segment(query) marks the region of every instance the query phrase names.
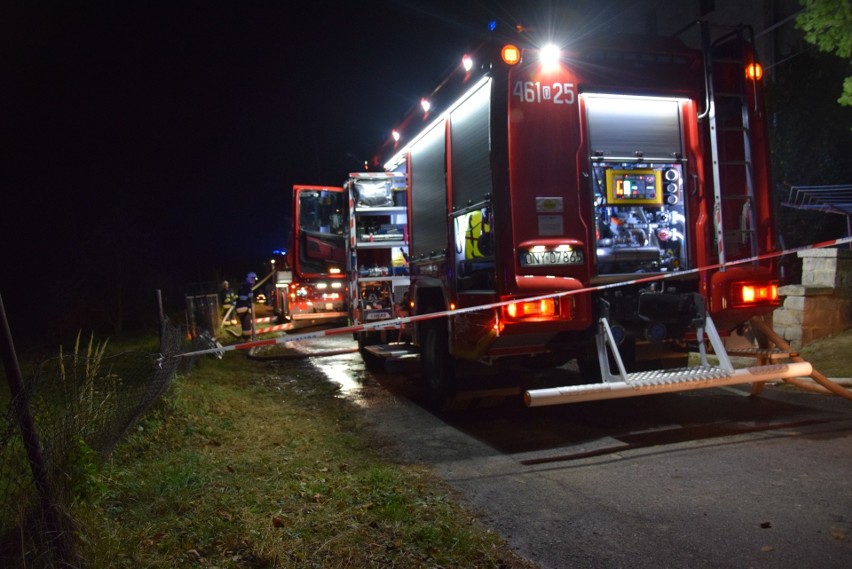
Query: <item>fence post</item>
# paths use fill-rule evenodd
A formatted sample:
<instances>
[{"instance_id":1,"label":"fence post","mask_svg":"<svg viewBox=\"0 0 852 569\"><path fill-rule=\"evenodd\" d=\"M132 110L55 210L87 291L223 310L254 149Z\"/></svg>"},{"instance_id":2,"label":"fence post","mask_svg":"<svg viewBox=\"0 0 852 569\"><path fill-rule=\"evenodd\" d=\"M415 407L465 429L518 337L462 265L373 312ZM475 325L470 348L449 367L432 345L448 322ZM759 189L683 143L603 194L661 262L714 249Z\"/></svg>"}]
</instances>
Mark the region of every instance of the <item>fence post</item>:
<instances>
[{"instance_id":1,"label":"fence post","mask_svg":"<svg viewBox=\"0 0 852 569\"><path fill-rule=\"evenodd\" d=\"M161 289L157 289L156 291L158 307L159 323L162 324L165 318L163 306L162 295Z\"/></svg>"},{"instance_id":2,"label":"fence post","mask_svg":"<svg viewBox=\"0 0 852 569\"><path fill-rule=\"evenodd\" d=\"M46 468L34 422L30 411L28 398L25 392L23 380L2 298L0 294L0 321L2 321L2 344L0 348L10 390L14 416L18 424L35 483L41 499L42 507L51 550L58 557L57 561L63 566L70 563L70 549L67 542L67 534L63 531L58 506L52 498Z\"/></svg>"},{"instance_id":3,"label":"fence post","mask_svg":"<svg viewBox=\"0 0 852 569\"><path fill-rule=\"evenodd\" d=\"M158 308L158 328L160 351L164 351L163 348L164 335L163 330L165 319L162 298L162 294L161 289L156 289L156 293Z\"/></svg>"}]
</instances>

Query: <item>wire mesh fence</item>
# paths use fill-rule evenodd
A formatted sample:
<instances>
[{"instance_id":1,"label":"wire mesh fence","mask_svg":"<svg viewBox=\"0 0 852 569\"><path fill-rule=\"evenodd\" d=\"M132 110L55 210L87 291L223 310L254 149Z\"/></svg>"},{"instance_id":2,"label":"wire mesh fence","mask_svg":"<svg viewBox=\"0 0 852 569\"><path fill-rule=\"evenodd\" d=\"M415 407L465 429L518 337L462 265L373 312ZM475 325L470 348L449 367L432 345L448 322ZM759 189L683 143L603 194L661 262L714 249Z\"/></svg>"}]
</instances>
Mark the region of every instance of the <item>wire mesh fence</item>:
<instances>
[{"instance_id":1,"label":"wire mesh fence","mask_svg":"<svg viewBox=\"0 0 852 569\"><path fill-rule=\"evenodd\" d=\"M41 362L22 373L23 390L10 399L0 423L0 567L80 567L74 553L72 522L65 513L72 500L84 498L86 465L105 458L122 438L164 394L177 375L189 373L197 362L197 357L180 355L216 346L210 333L195 333L188 339L184 328L165 321L161 327L159 354L137 351L106 355L103 345L89 345Z\"/></svg>"}]
</instances>

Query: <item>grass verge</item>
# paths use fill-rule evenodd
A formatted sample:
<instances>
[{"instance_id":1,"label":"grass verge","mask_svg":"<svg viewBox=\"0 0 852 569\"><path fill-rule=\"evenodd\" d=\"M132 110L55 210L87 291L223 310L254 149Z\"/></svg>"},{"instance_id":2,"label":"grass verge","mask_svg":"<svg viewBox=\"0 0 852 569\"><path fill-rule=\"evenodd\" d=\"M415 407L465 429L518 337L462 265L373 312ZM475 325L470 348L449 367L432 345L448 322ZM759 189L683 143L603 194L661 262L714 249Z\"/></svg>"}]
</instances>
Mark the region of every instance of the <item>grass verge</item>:
<instances>
[{"instance_id":1,"label":"grass verge","mask_svg":"<svg viewBox=\"0 0 852 569\"><path fill-rule=\"evenodd\" d=\"M802 358L813 363L815 369L828 377L835 378L852 378L852 330L847 330L832 336L818 339L804 346L800 354Z\"/></svg>"},{"instance_id":2,"label":"grass verge","mask_svg":"<svg viewBox=\"0 0 852 569\"><path fill-rule=\"evenodd\" d=\"M91 567L176 567L180 566L233 567L476 567L531 568L535 566L515 556L500 539L454 502L451 490L422 466L397 464L374 451L356 409L335 395L336 385L315 377L282 377L285 368L247 359L244 354L228 352L222 361L206 360L188 377L179 378L159 408L115 452L100 473L104 489L100 499L75 505L83 559Z\"/></svg>"}]
</instances>

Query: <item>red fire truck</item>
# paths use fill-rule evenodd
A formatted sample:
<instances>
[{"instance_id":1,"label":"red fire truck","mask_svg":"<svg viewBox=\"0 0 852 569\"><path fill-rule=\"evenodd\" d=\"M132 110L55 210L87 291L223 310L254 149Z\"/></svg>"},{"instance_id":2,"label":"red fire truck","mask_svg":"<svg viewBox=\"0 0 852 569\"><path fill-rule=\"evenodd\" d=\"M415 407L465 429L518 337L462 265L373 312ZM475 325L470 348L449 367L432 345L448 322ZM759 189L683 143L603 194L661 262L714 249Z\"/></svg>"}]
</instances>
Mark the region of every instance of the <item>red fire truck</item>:
<instances>
[{"instance_id":1,"label":"red fire truck","mask_svg":"<svg viewBox=\"0 0 852 569\"><path fill-rule=\"evenodd\" d=\"M705 39L703 49L689 49L679 39L621 34L584 39L561 49L509 45L486 47L466 59L433 96L429 110L408 116L382 157L384 172L405 177L405 222L385 216L381 223L398 232L405 257L406 284L385 288L384 313L368 320L362 310L354 319L365 356L391 358L417 351L431 398L438 403L457 389L456 364L462 360L505 366L555 367L576 359L588 385L526 391L526 404L541 405L760 381L811 372L795 366L765 366L747 376L732 367L721 338L778 306L776 259L764 255L777 250L760 68L749 28L740 28L712 41ZM353 300L358 298L372 274L362 275L363 231L356 229L350 265ZM411 315L396 338L378 338L377 320ZM703 365L685 369L689 352L698 352ZM720 364L710 365L705 346L708 341ZM352 210L355 220L381 212L360 211ZM385 208L393 202L385 190Z\"/></svg>"},{"instance_id":2,"label":"red fire truck","mask_svg":"<svg viewBox=\"0 0 852 569\"><path fill-rule=\"evenodd\" d=\"M294 328L326 324L345 324L349 318L346 268L349 230L348 203L342 187L295 185L293 189L293 238L288 254L288 263L292 270L289 282L276 293L275 311L281 319L292 322Z\"/></svg>"}]
</instances>

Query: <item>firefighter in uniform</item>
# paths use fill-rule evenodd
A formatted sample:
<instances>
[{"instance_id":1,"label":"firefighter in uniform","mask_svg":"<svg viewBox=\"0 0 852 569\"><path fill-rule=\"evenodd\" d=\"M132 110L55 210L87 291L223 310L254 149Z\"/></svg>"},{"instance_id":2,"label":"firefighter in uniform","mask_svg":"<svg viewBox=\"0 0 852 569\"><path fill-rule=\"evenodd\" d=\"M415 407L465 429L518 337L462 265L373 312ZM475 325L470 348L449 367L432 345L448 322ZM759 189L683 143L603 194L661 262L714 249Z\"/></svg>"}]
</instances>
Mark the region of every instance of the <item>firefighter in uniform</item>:
<instances>
[{"instance_id":1,"label":"firefighter in uniform","mask_svg":"<svg viewBox=\"0 0 852 569\"><path fill-rule=\"evenodd\" d=\"M235 291L231 289L228 281L224 279L220 293L220 302L222 307L223 325L226 323L236 324L236 317L234 313L235 305L237 299L237 295Z\"/></svg>"},{"instance_id":2,"label":"firefighter in uniform","mask_svg":"<svg viewBox=\"0 0 852 569\"><path fill-rule=\"evenodd\" d=\"M236 305L236 311L241 323L241 340L248 341L252 339L253 327L253 312L252 308L253 298L253 287L257 280L257 276L253 271L247 274L246 278L241 284L238 290Z\"/></svg>"}]
</instances>

